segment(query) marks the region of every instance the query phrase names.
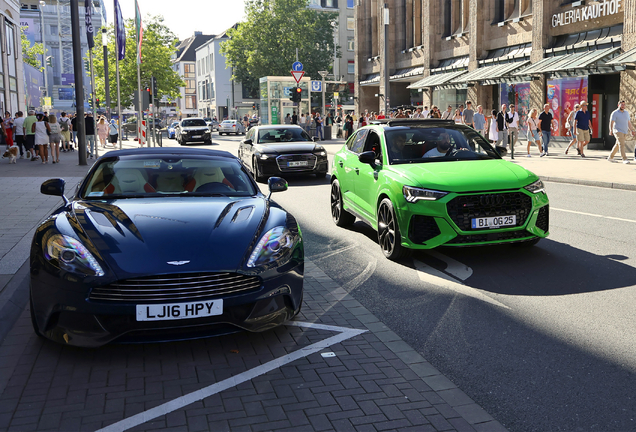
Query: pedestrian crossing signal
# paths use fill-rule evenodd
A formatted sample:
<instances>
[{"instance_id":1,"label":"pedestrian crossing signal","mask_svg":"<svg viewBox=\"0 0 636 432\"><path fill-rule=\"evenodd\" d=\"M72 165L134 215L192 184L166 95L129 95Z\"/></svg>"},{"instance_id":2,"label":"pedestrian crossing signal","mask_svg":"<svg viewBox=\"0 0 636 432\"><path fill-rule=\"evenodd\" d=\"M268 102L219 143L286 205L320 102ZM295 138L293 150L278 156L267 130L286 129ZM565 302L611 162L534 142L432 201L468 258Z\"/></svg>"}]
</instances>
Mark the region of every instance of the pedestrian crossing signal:
<instances>
[{"instance_id":1,"label":"pedestrian crossing signal","mask_svg":"<svg viewBox=\"0 0 636 432\"><path fill-rule=\"evenodd\" d=\"M290 100L293 102L301 102L302 98L302 89L299 87L297 87L293 89L292 88Z\"/></svg>"}]
</instances>

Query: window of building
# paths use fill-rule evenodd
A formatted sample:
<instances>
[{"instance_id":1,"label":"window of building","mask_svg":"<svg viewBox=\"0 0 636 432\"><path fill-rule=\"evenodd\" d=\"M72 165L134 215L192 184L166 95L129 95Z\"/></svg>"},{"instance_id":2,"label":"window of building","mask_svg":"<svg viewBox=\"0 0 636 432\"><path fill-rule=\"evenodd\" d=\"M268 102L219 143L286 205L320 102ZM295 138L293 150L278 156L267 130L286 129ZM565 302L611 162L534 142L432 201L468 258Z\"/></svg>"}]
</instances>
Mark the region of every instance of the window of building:
<instances>
[{"instance_id":1,"label":"window of building","mask_svg":"<svg viewBox=\"0 0 636 432\"><path fill-rule=\"evenodd\" d=\"M196 93L196 84L194 79L187 79L185 80L186 84L186 93L190 93L192 94Z\"/></svg>"},{"instance_id":2,"label":"window of building","mask_svg":"<svg viewBox=\"0 0 636 432\"><path fill-rule=\"evenodd\" d=\"M354 38L350 37L347 40L347 50L352 52L353 50L354 52Z\"/></svg>"},{"instance_id":3,"label":"window of building","mask_svg":"<svg viewBox=\"0 0 636 432\"><path fill-rule=\"evenodd\" d=\"M351 74L355 74L355 62L353 61L348 61L348 73Z\"/></svg>"},{"instance_id":4,"label":"window of building","mask_svg":"<svg viewBox=\"0 0 636 432\"><path fill-rule=\"evenodd\" d=\"M469 17L469 0L444 0L443 4L444 30L443 37L462 34L468 31Z\"/></svg>"},{"instance_id":5,"label":"window of building","mask_svg":"<svg viewBox=\"0 0 636 432\"><path fill-rule=\"evenodd\" d=\"M195 78L196 76L195 64L184 64L184 77L187 78Z\"/></svg>"},{"instance_id":6,"label":"window of building","mask_svg":"<svg viewBox=\"0 0 636 432\"><path fill-rule=\"evenodd\" d=\"M185 99L186 105L186 109L196 109L196 96L186 96Z\"/></svg>"},{"instance_id":7,"label":"window of building","mask_svg":"<svg viewBox=\"0 0 636 432\"><path fill-rule=\"evenodd\" d=\"M321 0L321 6L327 8L338 8L338 0Z\"/></svg>"},{"instance_id":8,"label":"window of building","mask_svg":"<svg viewBox=\"0 0 636 432\"><path fill-rule=\"evenodd\" d=\"M315 6L320 7L321 5L321 0L310 0L309 3L310 6Z\"/></svg>"},{"instance_id":9,"label":"window of building","mask_svg":"<svg viewBox=\"0 0 636 432\"><path fill-rule=\"evenodd\" d=\"M213 82L209 82L208 85L208 93L209 99L215 99L214 89L214 85Z\"/></svg>"},{"instance_id":10,"label":"window of building","mask_svg":"<svg viewBox=\"0 0 636 432\"><path fill-rule=\"evenodd\" d=\"M210 69L210 71L214 71L214 67L213 54L209 54Z\"/></svg>"},{"instance_id":11,"label":"window of building","mask_svg":"<svg viewBox=\"0 0 636 432\"><path fill-rule=\"evenodd\" d=\"M54 36L58 36L59 31L58 30L58 26L56 25L51 25L50 28L50 34Z\"/></svg>"},{"instance_id":12,"label":"window of building","mask_svg":"<svg viewBox=\"0 0 636 432\"><path fill-rule=\"evenodd\" d=\"M347 8L354 8L355 4L354 6L355 0L347 0Z\"/></svg>"},{"instance_id":13,"label":"window of building","mask_svg":"<svg viewBox=\"0 0 636 432\"><path fill-rule=\"evenodd\" d=\"M347 30L355 30L355 18L351 17L347 17Z\"/></svg>"},{"instance_id":14,"label":"window of building","mask_svg":"<svg viewBox=\"0 0 636 432\"><path fill-rule=\"evenodd\" d=\"M211 69L210 68L210 59L207 55L205 59L206 63L206 73L209 73Z\"/></svg>"},{"instance_id":15,"label":"window of building","mask_svg":"<svg viewBox=\"0 0 636 432\"><path fill-rule=\"evenodd\" d=\"M5 21L5 29L6 51L8 62L7 67L8 65L7 71L10 77L16 77L16 62L15 39L14 26L7 21Z\"/></svg>"}]
</instances>

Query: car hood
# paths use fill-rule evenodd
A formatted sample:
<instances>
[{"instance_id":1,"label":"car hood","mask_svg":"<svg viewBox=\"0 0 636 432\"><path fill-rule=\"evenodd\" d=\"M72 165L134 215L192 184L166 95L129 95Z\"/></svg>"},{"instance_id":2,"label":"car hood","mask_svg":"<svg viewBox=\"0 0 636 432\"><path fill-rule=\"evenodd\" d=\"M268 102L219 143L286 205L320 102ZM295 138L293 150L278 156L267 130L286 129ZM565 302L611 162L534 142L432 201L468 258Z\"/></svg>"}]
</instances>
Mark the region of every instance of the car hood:
<instances>
[{"instance_id":1,"label":"car hood","mask_svg":"<svg viewBox=\"0 0 636 432\"><path fill-rule=\"evenodd\" d=\"M267 217L269 210L266 200L262 197L242 199L189 197L179 198L122 199L105 202L80 201L74 204L73 211L77 221L86 235L101 253L103 258L120 279L134 275L186 272L234 271L240 268L252 244L257 240L263 219Z\"/></svg>"},{"instance_id":2,"label":"car hood","mask_svg":"<svg viewBox=\"0 0 636 432\"><path fill-rule=\"evenodd\" d=\"M316 146L315 142L288 142L290 143L278 144L258 144L257 146L259 150L263 153L274 154L286 154L294 152L305 153L310 153L314 151Z\"/></svg>"},{"instance_id":3,"label":"car hood","mask_svg":"<svg viewBox=\"0 0 636 432\"><path fill-rule=\"evenodd\" d=\"M403 178L403 182L408 185L451 192L467 192L491 190L516 189L526 186L539 178L536 175L522 167L507 161L496 159L498 160L464 161L432 162L392 166Z\"/></svg>"},{"instance_id":4,"label":"car hood","mask_svg":"<svg viewBox=\"0 0 636 432\"><path fill-rule=\"evenodd\" d=\"M189 126L187 127L181 127L181 130L184 131L196 131L200 130L203 131L208 130L208 126Z\"/></svg>"}]
</instances>

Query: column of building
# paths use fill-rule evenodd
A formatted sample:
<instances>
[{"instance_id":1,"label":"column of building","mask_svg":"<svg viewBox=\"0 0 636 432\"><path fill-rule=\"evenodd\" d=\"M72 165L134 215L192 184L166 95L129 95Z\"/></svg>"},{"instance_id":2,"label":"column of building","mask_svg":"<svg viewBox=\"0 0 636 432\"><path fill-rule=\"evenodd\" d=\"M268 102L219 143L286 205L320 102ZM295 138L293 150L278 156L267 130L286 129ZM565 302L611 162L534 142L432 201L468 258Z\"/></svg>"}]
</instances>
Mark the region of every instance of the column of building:
<instances>
[{"instance_id":1,"label":"column of building","mask_svg":"<svg viewBox=\"0 0 636 432\"><path fill-rule=\"evenodd\" d=\"M636 0L624 0L624 23L622 41L621 41L623 51L627 51L636 47ZM636 115L636 70L626 70L621 72L620 95L620 99L626 101L627 105L627 109L632 115Z\"/></svg>"}]
</instances>

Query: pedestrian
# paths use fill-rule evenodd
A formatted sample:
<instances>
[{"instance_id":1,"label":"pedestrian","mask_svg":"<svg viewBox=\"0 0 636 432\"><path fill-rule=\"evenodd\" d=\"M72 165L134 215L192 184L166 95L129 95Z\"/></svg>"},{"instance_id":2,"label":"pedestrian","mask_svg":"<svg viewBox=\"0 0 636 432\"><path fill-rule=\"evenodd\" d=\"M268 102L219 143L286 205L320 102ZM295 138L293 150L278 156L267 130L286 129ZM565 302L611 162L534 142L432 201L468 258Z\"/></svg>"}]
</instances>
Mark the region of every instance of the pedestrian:
<instances>
[{"instance_id":1,"label":"pedestrian","mask_svg":"<svg viewBox=\"0 0 636 432\"><path fill-rule=\"evenodd\" d=\"M307 118L306 118L304 113L302 113L300 119L299 118L299 123L300 127L304 129L306 132L306 126Z\"/></svg>"},{"instance_id":2,"label":"pedestrian","mask_svg":"<svg viewBox=\"0 0 636 432\"><path fill-rule=\"evenodd\" d=\"M462 114L463 119L463 123L473 128L475 128L474 123L474 114L475 114L472 108L472 102L470 101L466 101L466 110L465 108Z\"/></svg>"},{"instance_id":3,"label":"pedestrian","mask_svg":"<svg viewBox=\"0 0 636 432\"><path fill-rule=\"evenodd\" d=\"M246 130L247 130L249 126L249 121L248 116L246 113L243 118L243 124Z\"/></svg>"},{"instance_id":4,"label":"pedestrian","mask_svg":"<svg viewBox=\"0 0 636 432\"><path fill-rule=\"evenodd\" d=\"M316 137L320 139L320 140L324 140L324 137L322 124L323 122L321 117L319 113L316 113L314 120L316 124Z\"/></svg>"},{"instance_id":5,"label":"pedestrian","mask_svg":"<svg viewBox=\"0 0 636 432\"><path fill-rule=\"evenodd\" d=\"M451 120L453 116L452 110L452 106L450 105L448 105L447 110L443 113L441 115L441 119L446 120Z\"/></svg>"},{"instance_id":6,"label":"pedestrian","mask_svg":"<svg viewBox=\"0 0 636 432\"><path fill-rule=\"evenodd\" d=\"M71 118L71 127L72 143L70 143L70 151L74 151L75 150L75 146L77 146L77 123L78 119L77 118L77 114L73 114Z\"/></svg>"},{"instance_id":7,"label":"pedestrian","mask_svg":"<svg viewBox=\"0 0 636 432\"><path fill-rule=\"evenodd\" d=\"M556 126L553 124L557 121L553 117L550 111L550 104L544 104L544 110L539 116L539 127L541 131L542 151L539 157L548 156L548 149L551 136L552 130Z\"/></svg>"},{"instance_id":8,"label":"pedestrian","mask_svg":"<svg viewBox=\"0 0 636 432\"><path fill-rule=\"evenodd\" d=\"M297 125L298 123L298 116L296 112L297 111L293 111L292 119L291 123L294 125Z\"/></svg>"},{"instance_id":9,"label":"pedestrian","mask_svg":"<svg viewBox=\"0 0 636 432\"><path fill-rule=\"evenodd\" d=\"M112 119L109 125L109 142L115 147L118 141L118 130L117 125L114 119Z\"/></svg>"},{"instance_id":10,"label":"pedestrian","mask_svg":"<svg viewBox=\"0 0 636 432\"><path fill-rule=\"evenodd\" d=\"M428 106L424 106L424 108L422 112L421 110L422 116L422 118L428 118L430 114L430 110L429 112Z\"/></svg>"},{"instance_id":11,"label":"pedestrian","mask_svg":"<svg viewBox=\"0 0 636 432\"><path fill-rule=\"evenodd\" d=\"M20 159L24 159L24 146L25 142L24 127L24 121L25 119L22 111L18 111L15 115L15 119L13 123L13 128L14 142L18 145L20 154Z\"/></svg>"},{"instance_id":12,"label":"pedestrian","mask_svg":"<svg viewBox=\"0 0 636 432\"><path fill-rule=\"evenodd\" d=\"M49 137L50 129L47 121L46 123L44 114L38 114L36 122L32 126L32 132L34 133L35 145L42 161L42 165L48 163L48 155Z\"/></svg>"},{"instance_id":13,"label":"pedestrian","mask_svg":"<svg viewBox=\"0 0 636 432\"><path fill-rule=\"evenodd\" d=\"M489 137L488 137L491 143L495 143L498 142L498 131L497 118L498 112L494 108L491 112L491 114L488 118L489 126Z\"/></svg>"},{"instance_id":14,"label":"pedestrian","mask_svg":"<svg viewBox=\"0 0 636 432\"><path fill-rule=\"evenodd\" d=\"M68 117L66 112L62 112L60 117L59 122L61 128L62 146L62 152L70 151L71 131L72 126L71 123L71 119Z\"/></svg>"},{"instance_id":15,"label":"pedestrian","mask_svg":"<svg viewBox=\"0 0 636 432\"><path fill-rule=\"evenodd\" d=\"M354 127L354 122L353 118L349 113L345 118L345 124L344 128L345 132L345 139L347 139L352 135Z\"/></svg>"},{"instance_id":16,"label":"pedestrian","mask_svg":"<svg viewBox=\"0 0 636 432\"><path fill-rule=\"evenodd\" d=\"M51 114L49 117L48 125L50 133L49 137L49 141L51 152L52 164L59 163L59 156L60 150L59 146L62 138L61 135L61 128L59 124L55 115Z\"/></svg>"},{"instance_id":17,"label":"pedestrian","mask_svg":"<svg viewBox=\"0 0 636 432\"><path fill-rule=\"evenodd\" d=\"M107 138L109 134L109 126L104 116L101 116L97 124L97 134L99 138L102 148L106 147Z\"/></svg>"},{"instance_id":18,"label":"pedestrian","mask_svg":"<svg viewBox=\"0 0 636 432\"><path fill-rule=\"evenodd\" d=\"M292 124L292 121L290 113L287 113L286 117L284 119L284 124L288 125Z\"/></svg>"},{"instance_id":19,"label":"pedestrian","mask_svg":"<svg viewBox=\"0 0 636 432\"><path fill-rule=\"evenodd\" d=\"M577 131L577 136L578 146L580 153L581 157L585 158L584 149L586 145L590 142L592 132L592 125L591 116L587 109L588 104L587 101L580 101L580 110L576 114L574 118Z\"/></svg>"},{"instance_id":20,"label":"pedestrian","mask_svg":"<svg viewBox=\"0 0 636 432\"><path fill-rule=\"evenodd\" d=\"M574 109L569 114L566 120L565 126L568 132L567 133L571 135L571 139L565 151L566 156L571 146L575 145L577 142L576 132L574 118L580 107L578 103L574 105ZM576 145L575 147L579 155L580 151Z\"/></svg>"},{"instance_id":21,"label":"pedestrian","mask_svg":"<svg viewBox=\"0 0 636 432\"><path fill-rule=\"evenodd\" d=\"M37 122L37 118L34 110L29 110L28 115L25 119L23 125L23 129L25 137L25 142L26 158L31 161L35 161L39 155L38 154L37 148L35 145L35 131L32 126Z\"/></svg>"},{"instance_id":22,"label":"pedestrian","mask_svg":"<svg viewBox=\"0 0 636 432\"><path fill-rule=\"evenodd\" d=\"M460 112L459 108L457 109L456 109L452 119L457 124L463 124L463 118Z\"/></svg>"},{"instance_id":23,"label":"pedestrian","mask_svg":"<svg viewBox=\"0 0 636 432\"><path fill-rule=\"evenodd\" d=\"M2 128L5 133L7 145L10 147L12 147L14 143L13 136L13 119L9 111L5 111L5 115L2 124Z\"/></svg>"},{"instance_id":24,"label":"pedestrian","mask_svg":"<svg viewBox=\"0 0 636 432\"><path fill-rule=\"evenodd\" d=\"M487 136L485 127L486 121L485 117L483 113L483 108L480 104L477 107L477 112L473 114L473 121L472 125L477 132L481 133L485 138L486 134Z\"/></svg>"},{"instance_id":25,"label":"pedestrian","mask_svg":"<svg viewBox=\"0 0 636 432\"><path fill-rule=\"evenodd\" d=\"M616 142L607 160L613 163L615 154L620 150L623 163L626 164L630 163L626 156L625 149L627 136L630 131L632 136L636 136L636 130L632 124L631 124L629 112L625 109L626 103L623 99L618 104L618 108L610 114L610 119L609 136L615 136ZM635 152L635 163L636 161L636 150Z\"/></svg>"},{"instance_id":26,"label":"pedestrian","mask_svg":"<svg viewBox=\"0 0 636 432\"><path fill-rule=\"evenodd\" d=\"M527 151L527 157L531 157L530 150L532 144L536 144L538 148L540 154L542 153L541 146L541 131L539 126L540 122L537 117L538 111L535 107L530 111L530 115L527 122L527 134L528 138Z\"/></svg>"},{"instance_id":27,"label":"pedestrian","mask_svg":"<svg viewBox=\"0 0 636 432\"><path fill-rule=\"evenodd\" d=\"M385 119L386 119L386 118L385 114L383 110L381 110L377 117L378 120Z\"/></svg>"},{"instance_id":28,"label":"pedestrian","mask_svg":"<svg viewBox=\"0 0 636 432\"><path fill-rule=\"evenodd\" d=\"M508 117L510 120L508 124L508 133L511 149L511 155L514 156L514 147L519 137L519 116L514 105L511 104L509 107L510 111Z\"/></svg>"},{"instance_id":29,"label":"pedestrian","mask_svg":"<svg viewBox=\"0 0 636 432\"><path fill-rule=\"evenodd\" d=\"M508 139L509 118L506 104L502 104L501 111L497 113L496 121L497 127L498 137L496 145L501 145L507 149Z\"/></svg>"},{"instance_id":30,"label":"pedestrian","mask_svg":"<svg viewBox=\"0 0 636 432\"><path fill-rule=\"evenodd\" d=\"M84 118L85 124L86 143L87 149L87 157L92 159L95 154L95 124L94 119L91 112L89 111Z\"/></svg>"}]
</instances>

